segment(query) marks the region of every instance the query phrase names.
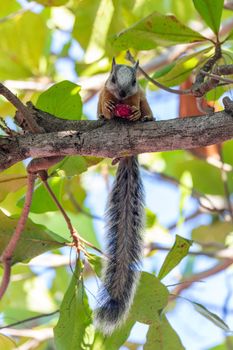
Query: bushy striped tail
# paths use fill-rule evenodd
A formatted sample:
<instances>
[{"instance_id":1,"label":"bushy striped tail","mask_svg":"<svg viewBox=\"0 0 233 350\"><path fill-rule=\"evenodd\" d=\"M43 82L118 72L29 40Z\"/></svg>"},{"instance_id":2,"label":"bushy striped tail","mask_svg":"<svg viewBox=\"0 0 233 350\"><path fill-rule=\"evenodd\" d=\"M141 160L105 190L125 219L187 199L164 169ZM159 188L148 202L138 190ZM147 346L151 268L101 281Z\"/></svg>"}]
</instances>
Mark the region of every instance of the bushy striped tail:
<instances>
[{"instance_id":1,"label":"bushy striped tail","mask_svg":"<svg viewBox=\"0 0 233 350\"><path fill-rule=\"evenodd\" d=\"M107 217L107 261L103 273L103 286L100 292L98 300L99 302L98 307L95 313L95 326L105 334L109 335L121 324L127 316L132 303L139 277L139 268L142 252L142 238L141 233L144 222L144 193L139 170L138 162L136 157L127 157L120 160L113 188L109 197L106 215Z\"/></svg>"}]
</instances>

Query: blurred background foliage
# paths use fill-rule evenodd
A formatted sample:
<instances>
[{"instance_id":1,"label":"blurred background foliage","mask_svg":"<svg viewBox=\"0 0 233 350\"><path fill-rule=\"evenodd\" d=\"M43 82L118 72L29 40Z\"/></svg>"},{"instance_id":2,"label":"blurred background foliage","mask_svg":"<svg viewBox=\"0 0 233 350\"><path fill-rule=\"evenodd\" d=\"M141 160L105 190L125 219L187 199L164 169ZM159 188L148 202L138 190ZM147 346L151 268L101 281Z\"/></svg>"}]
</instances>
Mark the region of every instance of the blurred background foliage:
<instances>
[{"instance_id":1,"label":"blurred background foliage","mask_svg":"<svg viewBox=\"0 0 233 350\"><path fill-rule=\"evenodd\" d=\"M213 350L233 349L229 326L233 329L233 322L229 322L233 306L232 296L233 222L232 194L233 190L233 140L222 144L190 151L173 151L139 156L147 194L144 270L131 313L124 326L107 339L95 332L91 318L98 282L95 276L100 274L100 256L93 250L87 260L78 262L75 267L76 254L67 246L71 241L69 232L60 213L39 180L36 186L29 220L15 252L11 284L0 305L1 332L0 337L0 349L44 350L101 349L112 350L116 349ZM0 2L0 80L24 102L31 101L39 108L65 119L95 119L98 92L103 85L111 66L112 56L116 57L118 63L129 64L125 57L126 50L130 50L150 76L166 86L187 88L204 64L214 54L214 44L206 38L222 41L222 57L217 64L232 64L233 19L232 15L233 3L220 0L155 1L151 0L40 0L36 1L11 0ZM109 160L78 156L66 158L50 170L50 185L80 234L98 248L104 248L103 232L104 228L103 215L106 199L115 171ZM0 174L0 253L4 249L15 226L24 202L26 179L25 163L18 163ZM140 75L140 83L146 90L156 119L166 119L200 114L193 96L182 98L160 90ZM205 97L216 110L221 110L221 99L225 93L231 96L230 85L223 85L207 93ZM14 108L0 96L0 114L12 128L17 128L14 124ZM207 276L206 286L201 283ZM14 323L30 318L27 322ZM194 309L182 305L193 305ZM163 284L159 281L165 277Z\"/></svg>"}]
</instances>

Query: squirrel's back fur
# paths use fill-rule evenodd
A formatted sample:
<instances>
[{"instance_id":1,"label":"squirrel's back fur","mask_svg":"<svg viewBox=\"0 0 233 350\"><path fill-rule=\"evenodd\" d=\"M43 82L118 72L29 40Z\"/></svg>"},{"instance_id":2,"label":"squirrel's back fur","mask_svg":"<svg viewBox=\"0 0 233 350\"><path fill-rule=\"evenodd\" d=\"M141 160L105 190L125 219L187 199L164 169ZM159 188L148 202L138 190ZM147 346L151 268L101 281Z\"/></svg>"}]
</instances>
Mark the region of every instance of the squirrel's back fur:
<instances>
[{"instance_id":1,"label":"squirrel's back fur","mask_svg":"<svg viewBox=\"0 0 233 350\"><path fill-rule=\"evenodd\" d=\"M98 307L95 313L95 326L105 334L111 334L124 320L127 317L134 295L139 276L139 268L142 252L142 239L141 232L144 221L144 193L138 165L137 157L121 158L118 168L115 181L109 199L107 207L107 260L104 268L102 282L103 280L103 286L98 299Z\"/></svg>"}]
</instances>

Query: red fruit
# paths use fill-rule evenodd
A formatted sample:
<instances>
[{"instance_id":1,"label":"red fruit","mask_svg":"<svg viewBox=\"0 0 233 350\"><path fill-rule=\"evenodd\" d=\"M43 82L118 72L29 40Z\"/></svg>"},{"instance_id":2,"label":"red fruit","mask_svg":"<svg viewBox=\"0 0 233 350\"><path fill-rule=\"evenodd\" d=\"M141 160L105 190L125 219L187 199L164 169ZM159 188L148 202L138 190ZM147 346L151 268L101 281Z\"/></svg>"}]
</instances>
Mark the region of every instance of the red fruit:
<instances>
[{"instance_id":1,"label":"red fruit","mask_svg":"<svg viewBox=\"0 0 233 350\"><path fill-rule=\"evenodd\" d=\"M114 114L115 116L126 119L132 114L132 111L131 106L130 106L126 104L117 104L115 107Z\"/></svg>"}]
</instances>

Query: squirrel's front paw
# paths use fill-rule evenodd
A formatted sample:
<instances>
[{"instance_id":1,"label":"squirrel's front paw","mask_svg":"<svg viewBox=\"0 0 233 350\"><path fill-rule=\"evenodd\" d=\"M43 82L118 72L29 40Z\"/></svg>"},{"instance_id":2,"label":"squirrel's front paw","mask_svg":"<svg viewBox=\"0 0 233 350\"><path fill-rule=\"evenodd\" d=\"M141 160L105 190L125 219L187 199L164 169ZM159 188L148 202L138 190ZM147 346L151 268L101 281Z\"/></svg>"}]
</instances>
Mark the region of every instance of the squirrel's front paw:
<instances>
[{"instance_id":1,"label":"squirrel's front paw","mask_svg":"<svg viewBox=\"0 0 233 350\"><path fill-rule=\"evenodd\" d=\"M109 100L104 103L104 108L108 110L108 112L113 113L115 109L115 103L111 100Z\"/></svg>"},{"instance_id":2,"label":"squirrel's front paw","mask_svg":"<svg viewBox=\"0 0 233 350\"><path fill-rule=\"evenodd\" d=\"M155 118L153 116L149 115L144 115L146 116L143 116L141 120L144 122L151 121L155 121Z\"/></svg>"},{"instance_id":3,"label":"squirrel's front paw","mask_svg":"<svg viewBox=\"0 0 233 350\"><path fill-rule=\"evenodd\" d=\"M112 119L114 116L115 104L112 100L108 100L104 102L103 111L103 112L105 119Z\"/></svg>"},{"instance_id":4,"label":"squirrel's front paw","mask_svg":"<svg viewBox=\"0 0 233 350\"><path fill-rule=\"evenodd\" d=\"M136 121L140 119L141 117L141 113L140 109L135 106L131 106L132 112L133 113L129 116L128 120L132 121Z\"/></svg>"},{"instance_id":5,"label":"squirrel's front paw","mask_svg":"<svg viewBox=\"0 0 233 350\"><path fill-rule=\"evenodd\" d=\"M106 119L104 115L102 114L98 114L98 119L102 120Z\"/></svg>"}]
</instances>

